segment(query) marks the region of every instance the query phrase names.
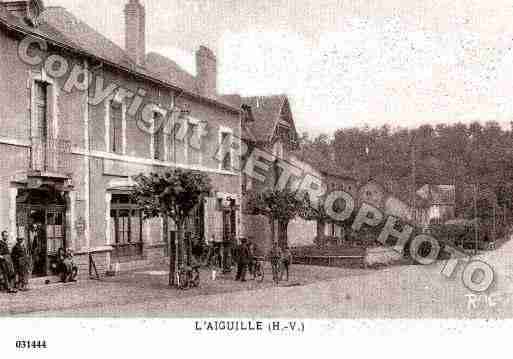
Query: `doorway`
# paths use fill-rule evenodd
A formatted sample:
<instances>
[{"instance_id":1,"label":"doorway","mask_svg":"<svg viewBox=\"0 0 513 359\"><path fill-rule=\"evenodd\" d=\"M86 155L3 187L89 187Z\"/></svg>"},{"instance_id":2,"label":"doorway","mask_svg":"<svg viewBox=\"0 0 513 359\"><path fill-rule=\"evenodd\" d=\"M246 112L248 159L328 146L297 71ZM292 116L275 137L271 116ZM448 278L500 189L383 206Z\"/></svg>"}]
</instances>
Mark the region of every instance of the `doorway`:
<instances>
[{"instance_id":1,"label":"doorway","mask_svg":"<svg viewBox=\"0 0 513 359\"><path fill-rule=\"evenodd\" d=\"M65 222L66 214L66 208L65 201L61 194L54 191L34 190L22 190L18 196L17 201L17 237L25 238L25 242L32 261L32 277L41 277L56 274L57 266L57 256L59 248L67 249L67 245L65 236L66 230Z\"/></svg>"}]
</instances>

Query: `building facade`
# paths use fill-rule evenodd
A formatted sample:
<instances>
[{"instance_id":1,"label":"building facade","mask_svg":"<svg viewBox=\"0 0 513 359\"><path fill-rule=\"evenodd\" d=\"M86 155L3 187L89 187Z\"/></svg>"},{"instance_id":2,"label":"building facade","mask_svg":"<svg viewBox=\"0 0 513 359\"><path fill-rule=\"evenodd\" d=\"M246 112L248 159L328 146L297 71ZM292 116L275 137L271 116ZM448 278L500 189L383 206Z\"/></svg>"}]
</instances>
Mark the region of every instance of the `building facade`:
<instances>
[{"instance_id":1,"label":"building facade","mask_svg":"<svg viewBox=\"0 0 513 359\"><path fill-rule=\"evenodd\" d=\"M268 171L260 171L262 176L259 180L242 173L242 193L259 192L278 187L286 186L294 190L300 187L304 178L308 175L322 181L322 174L311 166L297 158L294 154L298 147L298 136L289 100L286 95L275 95L271 96L248 97L240 99L246 111L243 122L243 137L250 148L256 148L272 160L268 164ZM259 252L264 253L269 249L272 235L271 226L267 217L243 211L243 234L257 245ZM312 244L316 235L316 222L296 218L290 222L287 230L289 245L293 247ZM286 166L292 175L287 179L287 183L279 183L284 170Z\"/></svg>"},{"instance_id":2,"label":"building facade","mask_svg":"<svg viewBox=\"0 0 513 359\"><path fill-rule=\"evenodd\" d=\"M196 54L198 75L192 76L181 69L171 60L157 54L145 54L145 10L138 0L129 0L125 8L126 44L121 48L61 7L44 7L43 0L0 1L0 88L3 95L0 99L0 149L2 156L0 191L0 228L9 230L12 243L16 237L26 238L33 255L35 276L50 276L58 248L74 249L82 273L87 273L90 255L101 272L118 265L130 267L165 258L174 228L172 221L165 219L143 220L139 208L131 201L132 177L140 173L163 172L176 168L202 171L211 178L214 190L191 218L188 225L190 235L227 240L234 239L240 232L241 175L236 169L240 147L231 144L241 137L241 109L224 100L216 90L216 58L211 50L201 47Z\"/></svg>"}]
</instances>

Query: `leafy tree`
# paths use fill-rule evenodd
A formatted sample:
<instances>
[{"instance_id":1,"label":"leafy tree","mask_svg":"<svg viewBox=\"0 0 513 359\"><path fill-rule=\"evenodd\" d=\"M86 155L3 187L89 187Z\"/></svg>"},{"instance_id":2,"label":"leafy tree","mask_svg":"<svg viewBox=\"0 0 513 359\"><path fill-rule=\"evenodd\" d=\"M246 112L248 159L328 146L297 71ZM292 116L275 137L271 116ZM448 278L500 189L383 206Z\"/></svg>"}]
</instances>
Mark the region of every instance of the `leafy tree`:
<instances>
[{"instance_id":1,"label":"leafy tree","mask_svg":"<svg viewBox=\"0 0 513 359\"><path fill-rule=\"evenodd\" d=\"M305 197L304 207L300 214L302 218L308 221L317 221L317 239L320 240L325 237L325 225L331 221L332 221L331 217L327 213L324 205L320 205L316 206L312 205L308 197ZM324 203L324 200L320 202Z\"/></svg>"},{"instance_id":2,"label":"leafy tree","mask_svg":"<svg viewBox=\"0 0 513 359\"><path fill-rule=\"evenodd\" d=\"M141 208L144 214L144 219L148 218L163 217L164 219L171 218L175 223L177 228L178 246L175 251L170 250L170 261L169 284L170 286L174 285L175 271L178 257L178 264L181 263L182 254L180 250L183 246L185 223L188 217L196 206L200 205L204 196L208 194L212 188L209 177L204 173L188 170L176 169L162 174L152 173L148 175L140 174L134 178L136 185L133 197Z\"/></svg>"},{"instance_id":3,"label":"leafy tree","mask_svg":"<svg viewBox=\"0 0 513 359\"><path fill-rule=\"evenodd\" d=\"M268 217L271 228L271 245L275 242L275 223L278 222L278 245L282 248L288 245L287 229L290 222L301 214L304 209L304 200L297 196L295 191L285 187L285 189L269 189L263 192L257 192L253 191L249 195L248 205L252 214L259 215L264 215Z\"/></svg>"}]
</instances>

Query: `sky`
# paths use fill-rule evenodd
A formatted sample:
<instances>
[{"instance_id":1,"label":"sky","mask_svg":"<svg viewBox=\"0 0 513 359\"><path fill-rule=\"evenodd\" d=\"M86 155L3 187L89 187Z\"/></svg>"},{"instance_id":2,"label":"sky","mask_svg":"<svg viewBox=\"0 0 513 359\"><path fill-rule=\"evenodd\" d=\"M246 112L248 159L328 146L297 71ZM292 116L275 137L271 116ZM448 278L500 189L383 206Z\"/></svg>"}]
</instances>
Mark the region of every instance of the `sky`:
<instances>
[{"instance_id":1,"label":"sky","mask_svg":"<svg viewBox=\"0 0 513 359\"><path fill-rule=\"evenodd\" d=\"M195 73L194 51L203 44L215 51L218 59L219 72L218 85L221 94L262 95L284 93L289 96L298 131L307 131L313 135L324 133L331 134L340 128L389 125L393 127L414 127L424 124L497 121L506 128L513 119L513 3L509 0L385 0L342 0L140 0L147 10L147 50L161 53L171 58L191 73ZM45 6L63 6L121 46L124 46L124 4L129 0L44 0Z\"/></svg>"}]
</instances>

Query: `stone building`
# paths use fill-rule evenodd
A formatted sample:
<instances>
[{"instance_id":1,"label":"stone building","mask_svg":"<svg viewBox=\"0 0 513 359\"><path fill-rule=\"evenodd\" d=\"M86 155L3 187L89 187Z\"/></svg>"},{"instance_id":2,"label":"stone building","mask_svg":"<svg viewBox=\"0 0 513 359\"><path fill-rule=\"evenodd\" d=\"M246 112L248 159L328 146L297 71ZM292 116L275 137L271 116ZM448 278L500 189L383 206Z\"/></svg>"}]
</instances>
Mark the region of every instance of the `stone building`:
<instances>
[{"instance_id":1,"label":"stone building","mask_svg":"<svg viewBox=\"0 0 513 359\"><path fill-rule=\"evenodd\" d=\"M291 188L298 189L306 175L312 176L322 181L322 174L311 166L301 161L293 155L298 146L298 136L290 104L286 95L273 95L241 98L247 115L242 122L244 141L249 144L251 148L256 148L265 153L264 157L268 157L268 171L261 171L262 176L259 180L242 173L242 194L252 191L260 192L276 186L283 172L283 167L287 167L293 174L285 184ZM271 227L267 217L246 212L243 216L243 234L255 242L260 252L266 252L270 247ZM299 246L313 243L316 233L316 222L298 218L289 223L288 232L289 246Z\"/></svg>"},{"instance_id":2,"label":"stone building","mask_svg":"<svg viewBox=\"0 0 513 359\"><path fill-rule=\"evenodd\" d=\"M187 73L170 59L156 53L146 54L145 10L138 0L129 0L125 7L126 43L123 49L61 7L45 7L42 0L15 1L1 0L0 5L0 122L1 179L0 184L0 228L9 230L12 242L16 236L26 238L38 264L34 276L50 276L58 248L70 248L75 251L82 273L86 273L90 253L100 272L114 265L129 268L164 258L174 227L172 221L162 219L142 220L141 212L130 198L134 175L180 168L202 171L212 179L214 191L191 218L188 228L189 234L228 240L240 234L241 172L234 170L240 151L229 143L241 137L241 110L216 92L216 56L203 46L196 52L197 77Z\"/></svg>"}]
</instances>

